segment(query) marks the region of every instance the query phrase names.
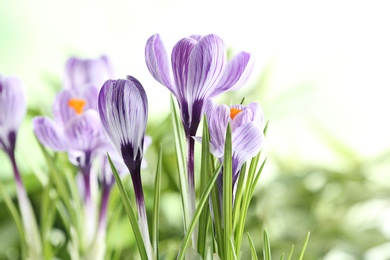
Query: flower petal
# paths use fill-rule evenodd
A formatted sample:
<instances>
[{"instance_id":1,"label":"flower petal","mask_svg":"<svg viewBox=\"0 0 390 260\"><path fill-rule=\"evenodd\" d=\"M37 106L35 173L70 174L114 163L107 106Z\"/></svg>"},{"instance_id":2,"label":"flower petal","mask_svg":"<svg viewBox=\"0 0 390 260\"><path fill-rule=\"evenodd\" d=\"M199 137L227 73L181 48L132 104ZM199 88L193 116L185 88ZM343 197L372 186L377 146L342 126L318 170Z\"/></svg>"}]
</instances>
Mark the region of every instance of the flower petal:
<instances>
[{"instance_id":1,"label":"flower petal","mask_svg":"<svg viewBox=\"0 0 390 260\"><path fill-rule=\"evenodd\" d=\"M263 127L263 113L261 108L259 104L254 102L252 102L247 106L239 105L235 105L231 106L231 108L235 108L243 111L239 113L234 117L231 124L232 128L232 132L233 131L242 125L247 123L248 122L252 122L257 126L261 128Z\"/></svg>"},{"instance_id":2,"label":"flower petal","mask_svg":"<svg viewBox=\"0 0 390 260\"><path fill-rule=\"evenodd\" d=\"M8 136L11 131L16 133L26 113L27 108L26 99L22 82L18 78L14 77L2 77L0 74L0 140L5 139L2 141L7 142Z\"/></svg>"},{"instance_id":3,"label":"flower petal","mask_svg":"<svg viewBox=\"0 0 390 260\"><path fill-rule=\"evenodd\" d=\"M92 152L101 147L105 142L105 137L101 127L100 119L97 111L89 110L84 113L73 118L68 122L65 128L65 135L67 138L69 146L69 150L73 151Z\"/></svg>"},{"instance_id":4,"label":"flower petal","mask_svg":"<svg viewBox=\"0 0 390 260\"><path fill-rule=\"evenodd\" d=\"M217 106L207 114L207 119L209 128L210 136L210 148L211 152L215 157L220 158L223 156L227 125L229 118L229 113L230 115L229 109L225 104Z\"/></svg>"},{"instance_id":5,"label":"flower petal","mask_svg":"<svg viewBox=\"0 0 390 260\"><path fill-rule=\"evenodd\" d=\"M143 154L143 145L147 119L147 99L146 94L140 82L133 77L129 76L126 80L108 80L103 86L99 94L99 112L104 130L118 151L123 153L123 148L129 146L133 157L132 160L138 157L142 158Z\"/></svg>"},{"instance_id":6,"label":"flower petal","mask_svg":"<svg viewBox=\"0 0 390 260\"><path fill-rule=\"evenodd\" d=\"M95 59L82 59L75 57L70 58L67 62L65 66L65 72L64 83L65 87L79 91L83 89L85 85L92 84L96 86L96 87L100 88L104 82L114 76L114 72L112 64L109 58L104 55L100 57Z\"/></svg>"},{"instance_id":7,"label":"flower petal","mask_svg":"<svg viewBox=\"0 0 390 260\"><path fill-rule=\"evenodd\" d=\"M188 86L187 83L188 79L188 75L189 57L194 47L197 43L197 40L192 37L187 37L180 40L174 47L172 51L172 58L171 56L172 63L173 75L176 85L176 98L179 99L180 103L183 103L183 101L187 100L187 90Z\"/></svg>"},{"instance_id":8,"label":"flower petal","mask_svg":"<svg viewBox=\"0 0 390 260\"><path fill-rule=\"evenodd\" d=\"M155 79L163 85L167 87L172 93L176 95L176 91L175 86L172 82L171 71L167 53L163 43L159 35L157 34L149 38L146 45L145 52L145 56L146 64L150 72Z\"/></svg>"},{"instance_id":9,"label":"flower petal","mask_svg":"<svg viewBox=\"0 0 390 260\"><path fill-rule=\"evenodd\" d=\"M74 97L74 94L69 90L63 90L57 94L53 103L53 116L55 121L59 123L63 126L65 126L68 121L73 117L77 114L76 113L73 109L69 107L68 103L70 99Z\"/></svg>"},{"instance_id":10,"label":"flower petal","mask_svg":"<svg viewBox=\"0 0 390 260\"><path fill-rule=\"evenodd\" d=\"M259 153L263 145L264 141L264 136L261 128L257 126L254 123L250 122L243 125L237 129L232 134L233 166L233 173L235 174L239 171L241 167L245 162Z\"/></svg>"},{"instance_id":11,"label":"flower petal","mask_svg":"<svg viewBox=\"0 0 390 260\"><path fill-rule=\"evenodd\" d=\"M35 117L32 122L34 132L36 136L40 143L49 148L55 151L67 151L67 142L63 132L61 128L57 123L50 119L46 117Z\"/></svg>"},{"instance_id":12,"label":"flower petal","mask_svg":"<svg viewBox=\"0 0 390 260\"><path fill-rule=\"evenodd\" d=\"M223 75L221 79L218 83L218 86L214 90L211 95L213 97L218 95L228 90L232 90L237 89L244 85L248 80L253 70L254 64L254 60L250 54L245 52L240 52L228 62L225 70Z\"/></svg>"},{"instance_id":13,"label":"flower petal","mask_svg":"<svg viewBox=\"0 0 390 260\"><path fill-rule=\"evenodd\" d=\"M208 96L213 92L219 81L225 68L226 62L226 49L223 41L218 36L211 34L212 35L207 35L200 39L194 47L189 57L188 72L188 79L186 87L188 103L190 104L199 99L203 99Z\"/></svg>"}]
</instances>

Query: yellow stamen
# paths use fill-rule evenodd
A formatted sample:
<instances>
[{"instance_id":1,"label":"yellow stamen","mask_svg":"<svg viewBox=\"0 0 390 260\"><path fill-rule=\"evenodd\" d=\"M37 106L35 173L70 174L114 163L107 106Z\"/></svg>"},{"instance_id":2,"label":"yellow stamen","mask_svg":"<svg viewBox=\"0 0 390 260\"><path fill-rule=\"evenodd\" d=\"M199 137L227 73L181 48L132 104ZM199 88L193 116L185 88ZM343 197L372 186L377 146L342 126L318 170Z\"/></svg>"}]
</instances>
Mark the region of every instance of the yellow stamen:
<instances>
[{"instance_id":1,"label":"yellow stamen","mask_svg":"<svg viewBox=\"0 0 390 260\"><path fill-rule=\"evenodd\" d=\"M73 98L68 101L68 106L74 109L74 110L78 115L82 114L84 106L85 106L86 102L84 99L81 99Z\"/></svg>"},{"instance_id":2,"label":"yellow stamen","mask_svg":"<svg viewBox=\"0 0 390 260\"><path fill-rule=\"evenodd\" d=\"M235 116L241 112L242 112L242 110L235 108L230 108L230 118L233 119L234 119Z\"/></svg>"}]
</instances>

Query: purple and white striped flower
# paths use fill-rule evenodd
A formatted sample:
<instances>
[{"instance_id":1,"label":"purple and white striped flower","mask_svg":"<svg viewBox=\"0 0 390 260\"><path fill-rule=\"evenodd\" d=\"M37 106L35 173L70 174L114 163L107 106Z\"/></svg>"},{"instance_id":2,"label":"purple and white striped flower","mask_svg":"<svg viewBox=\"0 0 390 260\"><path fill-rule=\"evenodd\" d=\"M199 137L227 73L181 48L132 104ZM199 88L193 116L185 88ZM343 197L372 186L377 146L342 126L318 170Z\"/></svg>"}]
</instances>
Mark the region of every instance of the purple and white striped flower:
<instances>
[{"instance_id":1,"label":"purple and white striped flower","mask_svg":"<svg viewBox=\"0 0 390 260\"><path fill-rule=\"evenodd\" d=\"M10 159L12 166L16 183L16 189L19 206L25 234L25 242L28 247L27 255L26 257L30 259L37 259L42 257L42 250L41 241L34 213L21 178L21 175L18 168L15 156L17 133L21 123L25 116L27 108L26 98L23 85L19 79L15 77L5 77L0 74L0 149L3 149L7 154Z\"/></svg>"},{"instance_id":2,"label":"purple and white striped flower","mask_svg":"<svg viewBox=\"0 0 390 260\"><path fill-rule=\"evenodd\" d=\"M233 187L237 179L241 168L244 163L259 153L264 143L264 137L263 133L264 121L262 110L258 103L251 103L247 106L241 105L234 105L229 107L226 105L217 105L213 100L206 100L204 108L204 112L206 116L210 133L210 150L213 155L223 161L225 141L227 126L229 122L231 126L232 142L232 159Z\"/></svg>"},{"instance_id":3,"label":"purple and white striped flower","mask_svg":"<svg viewBox=\"0 0 390 260\"><path fill-rule=\"evenodd\" d=\"M173 48L171 58L171 66L169 62L168 54L160 37L157 33L148 39L145 54L147 67L154 78L163 85L166 86L177 99L181 110L182 119L185 131L188 135L195 136L201 117L202 109L204 100L214 97L228 90L237 89L245 84L251 74L253 67L253 60L251 54L244 52L240 52L228 62L226 48L224 42L216 35L212 34L204 36L194 35L181 39Z\"/></svg>"},{"instance_id":4,"label":"purple and white striped flower","mask_svg":"<svg viewBox=\"0 0 390 260\"><path fill-rule=\"evenodd\" d=\"M177 42L172 51L170 60L160 36L157 34L150 37L146 44L145 53L146 63L149 70L154 79L169 89L169 90L177 99L181 112L181 117L186 137L188 150L187 151L188 184L190 196L190 205L193 211L195 206L194 161L194 141L192 137L195 136L201 119L203 106L204 101L214 97L226 91L240 88L246 83L253 69L253 58L248 52L240 52L229 61L227 61L227 53L225 45L221 38L216 35L212 34L204 36L194 35L184 38Z\"/></svg>"},{"instance_id":5,"label":"purple and white striped flower","mask_svg":"<svg viewBox=\"0 0 390 260\"><path fill-rule=\"evenodd\" d=\"M27 108L26 98L23 86L21 82L18 78L14 77L5 77L0 74L0 149L2 149L10 155L14 153L16 141L17 132L21 123L25 116Z\"/></svg>"},{"instance_id":6,"label":"purple and white striped flower","mask_svg":"<svg viewBox=\"0 0 390 260\"><path fill-rule=\"evenodd\" d=\"M106 81L100 91L98 104L99 112L104 130L119 154L121 155L125 164L129 170L132 179L138 210L139 224L142 236L148 256L151 260L152 254L147 221L141 177L141 164L143 159L145 134L148 114L148 103L145 91L140 82L134 77L128 76L127 79L111 80Z\"/></svg>"},{"instance_id":7,"label":"purple and white striped flower","mask_svg":"<svg viewBox=\"0 0 390 260\"><path fill-rule=\"evenodd\" d=\"M113 66L110 60L107 56L104 55L100 57L95 59L82 59L77 57L73 57L69 58L65 66L65 71L64 84L65 88L72 89L78 91L84 89L85 87L92 86L98 87L100 88L107 79L113 78L114 74Z\"/></svg>"}]
</instances>

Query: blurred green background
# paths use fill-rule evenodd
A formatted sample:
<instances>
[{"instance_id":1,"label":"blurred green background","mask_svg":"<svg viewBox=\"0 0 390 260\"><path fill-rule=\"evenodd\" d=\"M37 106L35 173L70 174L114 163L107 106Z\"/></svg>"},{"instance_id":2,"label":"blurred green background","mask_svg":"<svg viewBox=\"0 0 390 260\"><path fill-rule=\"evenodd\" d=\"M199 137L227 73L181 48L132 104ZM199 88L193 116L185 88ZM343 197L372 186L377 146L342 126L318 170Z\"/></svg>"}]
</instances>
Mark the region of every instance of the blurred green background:
<instances>
[{"instance_id":1,"label":"blurred green background","mask_svg":"<svg viewBox=\"0 0 390 260\"><path fill-rule=\"evenodd\" d=\"M360 3L345 1L324 2L304 1L279 1L271 3L263 1L199 1L195 2L174 0L156 1L85 1L14 0L0 2L0 74L19 76L26 88L30 111L20 130L17 155L31 198L37 202L41 191L40 181L45 181L47 175L44 163L31 129L31 116L37 114L51 115L51 105L55 94L61 87L64 65L69 56L74 55L86 58L95 58L104 53L112 59L118 79L130 74L138 78L144 86L149 98L150 110L148 132L155 141L146 156L150 166L144 174L147 198L151 197L156 154L159 144L163 143L165 149L163 182L161 248L169 252L176 250L181 240L181 211L169 125L165 120L169 112L169 92L151 77L145 65L144 48L147 39L156 32L161 35L169 52L177 40L189 35L215 33L222 38L232 54L242 50L253 53L256 60L255 70L247 86L233 93L226 93L219 98L220 102L236 103L246 96L246 102L255 101L261 103L269 126L265 151L268 161L258 186L248 216L247 227L261 254L262 234L265 227L270 237L274 257L279 257L283 252L288 253L293 243L299 252L307 232L312 232L305 259L390 259L390 144L389 103L390 40L387 36L390 22L388 5L380 2ZM18 236L12 220L4 205L0 203L0 259L15 254ZM121 255L130 255L134 246L129 223L124 217L108 238L110 243L117 244ZM14 189L11 168L4 154L0 152L0 177L12 195ZM112 208L118 207L119 199L113 195ZM244 255L248 253L248 244L245 240ZM116 232L122 232L119 240Z\"/></svg>"}]
</instances>

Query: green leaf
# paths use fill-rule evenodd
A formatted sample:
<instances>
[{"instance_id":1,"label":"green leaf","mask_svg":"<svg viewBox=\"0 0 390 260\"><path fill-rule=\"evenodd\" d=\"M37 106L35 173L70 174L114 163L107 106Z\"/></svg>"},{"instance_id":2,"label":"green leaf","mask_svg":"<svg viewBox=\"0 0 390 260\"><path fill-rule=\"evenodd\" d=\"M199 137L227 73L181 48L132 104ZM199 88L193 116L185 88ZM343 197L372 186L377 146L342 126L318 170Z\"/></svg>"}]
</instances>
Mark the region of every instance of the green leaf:
<instances>
[{"instance_id":1,"label":"green leaf","mask_svg":"<svg viewBox=\"0 0 390 260\"><path fill-rule=\"evenodd\" d=\"M147 260L148 258L146 252L145 246L140 231L137 220L135 216L134 211L127 193L116 169L112 162L112 161L108 153L107 152L108 159L118 187L122 200L122 202L124 206L132 227L138 248L142 259Z\"/></svg>"},{"instance_id":2,"label":"green leaf","mask_svg":"<svg viewBox=\"0 0 390 260\"><path fill-rule=\"evenodd\" d=\"M302 260L307 247L307 245L309 241L310 236L310 232L308 232L304 243L303 248L300 255L299 260Z\"/></svg>"},{"instance_id":3,"label":"green leaf","mask_svg":"<svg viewBox=\"0 0 390 260\"><path fill-rule=\"evenodd\" d=\"M251 250L252 255L252 259L254 260L258 260L257 254L256 251L255 246L251 237L249 233L247 233L248 238Z\"/></svg>"},{"instance_id":4,"label":"green leaf","mask_svg":"<svg viewBox=\"0 0 390 260\"><path fill-rule=\"evenodd\" d=\"M223 166L224 166L223 173L223 203L224 237L225 259L230 259L233 257L231 247L229 246L231 238L233 234L232 226L232 200L233 202L232 195L232 147L231 128L229 123L228 125L226 133L224 157L224 161Z\"/></svg>"},{"instance_id":5,"label":"green leaf","mask_svg":"<svg viewBox=\"0 0 390 260\"><path fill-rule=\"evenodd\" d=\"M20 215L17 209L9 195L6 191L1 181L0 182L0 194L4 201L11 215L15 222L16 227L20 236L22 248L22 250L25 254L26 250L25 235L24 230L23 223Z\"/></svg>"},{"instance_id":6,"label":"green leaf","mask_svg":"<svg viewBox=\"0 0 390 260\"><path fill-rule=\"evenodd\" d=\"M183 240L177 259L180 260L184 259L185 253L187 248L190 241L191 236L194 229L202 211L207 201L208 201L209 195L214 185L220 171L221 167L219 167L215 172L203 193L199 201L199 203L196 209L193 217L191 221L187 232Z\"/></svg>"},{"instance_id":7,"label":"green leaf","mask_svg":"<svg viewBox=\"0 0 390 260\"><path fill-rule=\"evenodd\" d=\"M271 254L270 243L267 231L265 229L264 232L264 239L263 244L264 242L263 256L265 260L271 260Z\"/></svg>"},{"instance_id":8,"label":"green leaf","mask_svg":"<svg viewBox=\"0 0 390 260\"><path fill-rule=\"evenodd\" d=\"M186 159L184 133L183 127L175 103L171 94L171 99L172 121L174 140L176 152L178 172L180 185L181 198L183 210L184 220L184 232L187 232L187 228L190 221L189 207L188 203L189 203L187 183L187 178Z\"/></svg>"},{"instance_id":9,"label":"green leaf","mask_svg":"<svg viewBox=\"0 0 390 260\"><path fill-rule=\"evenodd\" d=\"M159 211L161 188L161 169L162 163L161 165L162 159L162 146L160 146L158 159L157 164L155 181L154 194L153 216L152 225L153 225L152 232L152 243L154 252L154 256L158 259L159 259L159 250L158 246L159 236Z\"/></svg>"},{"instance_id":10,"label":"green leaf","mask_svg":"<svg viewBox=\"0 0 390 260\"><path fill-rule=\"evenodd\" d=\"M200 187L199 189L202 193L206 189L208 181L212 174L211 163L212 159L210 151L210 140L209 131L206 118L204 117L203 123L202 146L201 160L200 179ZM199 254L204 258L206 253L206 248L208 229L209 224L210 220L210 212L209 207L204 207L199 220L198 241L197 245Z\"/></svg>"},{"instance_id":11,"label":"green leaf","mask_svg":"<svg viewBox=\"0 0 390 260\"><path fill-rule=\"evenodd\" d=\"M291 260L291 258L293 254L294 250L294 243L292 246L287 260Z\"/></svg>"}]
</instances>

